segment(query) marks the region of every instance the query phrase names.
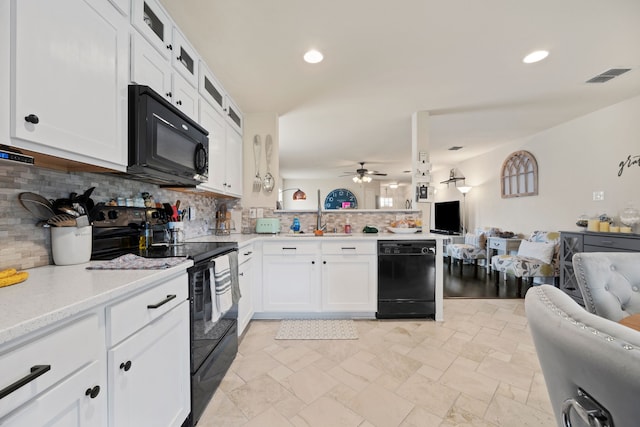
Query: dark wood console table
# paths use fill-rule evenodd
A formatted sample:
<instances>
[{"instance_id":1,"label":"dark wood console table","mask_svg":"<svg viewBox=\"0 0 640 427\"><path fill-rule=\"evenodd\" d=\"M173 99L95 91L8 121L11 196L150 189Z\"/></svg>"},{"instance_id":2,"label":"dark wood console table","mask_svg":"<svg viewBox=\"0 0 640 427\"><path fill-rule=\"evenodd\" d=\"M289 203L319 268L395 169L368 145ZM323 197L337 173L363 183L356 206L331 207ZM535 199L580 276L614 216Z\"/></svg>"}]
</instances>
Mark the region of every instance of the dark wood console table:
<instances>
[{"instance_id":1,"label":"dark wood console table","mask_svg":"<svg viewBox=\"0 0 640 427\"><path fill-rule=\"evenodd\" d=\"M587 231L581 232L577 231L573 232L566 231L562 231L560 241L560 289L569 295L580 304L584 306L583 299L576 280L572 262L573 254L581 252L640 252L640 234L592 232Z\"/></svg>"}]
</instances>

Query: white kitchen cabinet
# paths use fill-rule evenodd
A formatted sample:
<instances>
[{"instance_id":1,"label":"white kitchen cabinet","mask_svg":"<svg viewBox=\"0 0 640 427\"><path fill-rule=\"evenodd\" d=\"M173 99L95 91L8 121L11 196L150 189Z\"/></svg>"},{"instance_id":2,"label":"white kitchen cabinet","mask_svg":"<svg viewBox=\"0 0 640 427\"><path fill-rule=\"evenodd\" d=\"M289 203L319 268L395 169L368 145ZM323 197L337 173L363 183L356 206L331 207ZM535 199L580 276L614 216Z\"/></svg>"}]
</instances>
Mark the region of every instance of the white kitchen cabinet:
<instances>
[{"instance_id":1,"label":"white kitchen cabinet","mask_svg":"<svg viewBox=\"0 0 640 427\"><path fill-rule=\"evenodd\" d=\"M142 85L146 85L165 97L168 101L194 120L198 120L198 103L199 95L197 89L193 86L169 64L147 40L136 32L132 36L131 59L131 81Z\"/></svg>"},{"instance_id":2,"label":"white kitchen cabinet","mask_svg":"<svg viewBox=\"0 0 640 427\"><path fill-rule=\"evenodd\" d=\"M99 0L63 0L52 2L33 0L14 0L11 4L12 9L11 34L12 55L11 60L11 135L13 145L30 150L72 160L124 171L127 163L127 130L126 111L129 58L129 22L110 2Z\"/></svg>"},{"instance_id":3,"label":"white kitchen cabinet","mask_svg":"<svg viewBox=\"0 0 640 427\"><path fill-rule=\"evenodd\" d=\"M242 137L227 123L225 119L214 106L201 97L199 103L199 122L209 133L209 173L208 182L199 186L205 189L222 194L237 197L242 197Z\"/></svg>"},{"instance_id":4,"label":"white kitchen cabinet","mask_svg":"<svg viewBox=\"0 0 640 427\"><path fill-rule=\"evenodd\" d=\"M198 90L202 97L207 101L218 111L220 115L225 115L224 105L226 96L224 90L211 71L203 61L200 61L199 70L199 79Z\"/></svg>"},{"instance_id":5,"label":"white kitchen cabinet","mask_svg":"<svg viewBox=\"0 0 640 427\"><path fill-rule=\"evenodd\" d=\"M231 127L227 126L226 139L226 184L225 188L227 194L237 197L241 197L243 192L243 181L242 177L243 169L243 142L242 135L238 133L236 129Z\"/></svg>"},{"instance_id":6,"label":"white kitchen cabinet","mask_svg":"<svg viewBox=\"0 0 640 427\"><path fill-rule=\"evenodd\" d=\"M227 121L241 136L243 132L243 116L239 109L228 95L225 95L225 109Z\"/></svg>"},{"instance_id":7,"label":"white kitchen cabinet","mask_svg":"<svg viewBox=\"0 0 640 427\"><path fill-rule=\"evenodd\" d=\"M376 246L375 242L353 243L348 240L340 243L330 242L323 242L322 249L322 297L321 308L323 312L375 312L377 305L377 267Z\"/></svg>"},{"instance_id":8,"label":"white kitchen cabinet","mask_svg":"<svg viewBox=\"0 0 640 427\"><path fill-rule=\"evenodd\" d=\"M138 84L147 85L170 101L172 98L172 80L173 70L170 65L150 43L138 33L134 32L131 38L131 81Z\"/></svg>"},{"instance_id":9,"label":"white kitchen cabinet","mask_svg":"<svg viewBox=\"0 0 640 427\"><path fill-rule=\"evenodd\" d=\"M186 300L124 341L108 351L109 420L112 427L139 426L180 427L190 412L190 368L189 345L189 304Z\"/></svg>"},{"instance_id":10,"label":"white kitchen cabinet","mask_svg":"<svg viewBox=\"0 0 640 427\"><path fill-rule=\"evenodd\" d=\"M253 299L254 265L254 246L250 244L245 246L240 246L238 253L238 265L239 284L241 296L238 306L238 336L242 335L254 314Z\"/></svg>"},{"instance_id":11,"label":"white kitchen cabinet","mask_svg":"<svg viewBox=\"0 0 640 427\"><path fill-rule=\"evenodd\" d=\"M172 41L173 22L166 12L156 0L132 0L132 6L131 23L162 56L168 61L172 55L173 48Z\"/></svg>"},{"instance_id":12,"label":"white kitchen cabinet","mask_svg":"<svg viewBox=\"0 0 640 427\"><path fill-rule=\"evenodd\" d=\"M192 47L186 38L175 25L173 28L173 39L172 62L173 67L179 72L190 85L197 89L198 88L199 62L196 50Z\"/></svg>"},{"instance_id":13,"label":"white kitchen cabinet","mask_svg":"<svg viewBox=\"0 0 640 427\"><path fill-rule=\"evenodd\" d=\"M94 312L48 330L36 332L33 337L27 337L24 343L8 351L2 351L0 358L0 397L0 426L50 426L51 420L64 419L65 423L55 425L84 426L106 426L107 401L105 393L99 391L106 386L103 370L105 357L104 348L104 316L100 313ZM90 395L94 387L98 387L94 392L93 399ZM85 395L86 390L90 390L89 395Z\"/></svg>"},{"instance_id":14,"label":"white kitchen cabinet","mask_svg":"<svg viewBox=\"0 0 640 427\"><path fill-rule=\"evenodd\" d=\"M375 313L377 303L377 267L376 242L365 242L346 239L316 242L301 242L297 240L274 242L265 242L263 246L263 289L262 312L314 312Z\"/></svg>"},{"instance_id":15,"label":"white kitchen cabinet","mask_svg":"<svg viewBox=\"0 0 640 427\"><path fill-rule=\"evenodd\" d=\"M263 300L262 309L266 312L316 312L320 310L320 290L319 245L313 242L268 242L263 244Z\"/></svg>"},{"instance_id":16,"label":"white kitchen cabinet","mask_svg":"<svg viewBox=\"0 0 640 427\"><path fill-rule=\"evenodd\" d=\"M160 4L155 0L133 0L131 20L132 24L172 67L186 79L194 88L198 88L198 57L197 53Z\"/></svg>"},{"instance_id":17,"label":"white kitchen cabinet","mask_svg":"<svg viewBox=\"0 0 640 427\"><path fill-rule=\"evenodd\" d=\"M175 106L196 122L198 118L198 105L199 95L197 89L189 84L180 74L174 73L173 76L173 94L171 101Z\"/></svg>"},{"instance_id":18,"label":"white kitchen cabinet","mask_svg":"<svg viewBox=\"0 0 640 427\"><path fill-rule=\"evenodd\" d=\"M32 400L26 405L15 412L4 418L0 418L0 425L7 427L46 427L53 426L76 427L98 427L107 425L106 407L107 399L104 388L94 382L100 376L100 364L96 361L85 367L62 381L46 392Z\"/></svg>"}]
</instances>

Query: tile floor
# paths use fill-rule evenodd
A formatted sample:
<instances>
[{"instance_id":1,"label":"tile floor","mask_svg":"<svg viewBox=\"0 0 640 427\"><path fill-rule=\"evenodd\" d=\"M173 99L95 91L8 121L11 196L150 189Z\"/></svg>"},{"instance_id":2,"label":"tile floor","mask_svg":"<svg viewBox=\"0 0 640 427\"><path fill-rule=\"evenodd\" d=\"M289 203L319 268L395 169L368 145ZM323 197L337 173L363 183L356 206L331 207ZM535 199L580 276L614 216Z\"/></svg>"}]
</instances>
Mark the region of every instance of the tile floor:
<instances>
[{"instance_id":1,"label":"tile floor","mask_svg":"<svg viewBox=\"0 0 640 427\"><path fill-rule=\"evenodd\" d=\"M522 299L444 299L445 322L406 320L360 320L356 322L359 335L358 340L274 340L279 321L252 321L240 346L237 357L200 421L197 427L248 426L254 427L307 426L331 427L344 426L376 427L397 426L445 427L456 426L555 426L544 381L527 326Z\"/></svg>"}]
</instances>

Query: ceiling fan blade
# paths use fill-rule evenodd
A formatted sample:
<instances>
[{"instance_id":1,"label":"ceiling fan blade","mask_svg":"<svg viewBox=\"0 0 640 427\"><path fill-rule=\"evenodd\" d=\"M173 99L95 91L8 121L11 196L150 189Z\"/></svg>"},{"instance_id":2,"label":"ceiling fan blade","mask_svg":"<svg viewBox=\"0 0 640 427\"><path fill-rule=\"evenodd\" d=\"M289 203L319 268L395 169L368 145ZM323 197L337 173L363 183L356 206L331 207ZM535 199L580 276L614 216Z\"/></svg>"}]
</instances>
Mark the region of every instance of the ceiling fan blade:
<instances>
[{"instance_id":1,"label":"ceiling fan blade","mask_svg":"<svg viewBox=\"0 0 640 427\"><path fill-rule=\"evenodd\" d=\"M381 176L387 176L387 174L385 173L374 172L369 174L372 174L370 175Z\"/></svg>"}]
</instances>

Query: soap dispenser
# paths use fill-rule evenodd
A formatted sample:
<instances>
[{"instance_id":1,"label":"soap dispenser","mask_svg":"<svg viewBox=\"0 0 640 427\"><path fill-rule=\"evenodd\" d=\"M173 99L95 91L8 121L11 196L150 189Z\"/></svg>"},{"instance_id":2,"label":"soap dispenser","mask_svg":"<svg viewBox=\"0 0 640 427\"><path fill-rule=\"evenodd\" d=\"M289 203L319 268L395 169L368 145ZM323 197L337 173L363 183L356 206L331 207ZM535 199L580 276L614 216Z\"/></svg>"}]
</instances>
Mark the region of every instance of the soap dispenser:
<instances>
[{"instance_id":1,"label":"soap dispenser","mask_svg":"<svg viewBox=\"0 0 640 427\"><path fill-rule=\"evenodd\" d=\"M298 218L299 217L294 217L292 225L291 224L290 229L295 233L301 232L300 231L300 222Z\"/></svg>"}]
</instances>

